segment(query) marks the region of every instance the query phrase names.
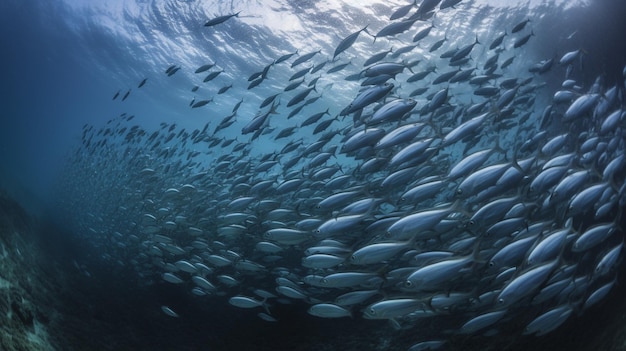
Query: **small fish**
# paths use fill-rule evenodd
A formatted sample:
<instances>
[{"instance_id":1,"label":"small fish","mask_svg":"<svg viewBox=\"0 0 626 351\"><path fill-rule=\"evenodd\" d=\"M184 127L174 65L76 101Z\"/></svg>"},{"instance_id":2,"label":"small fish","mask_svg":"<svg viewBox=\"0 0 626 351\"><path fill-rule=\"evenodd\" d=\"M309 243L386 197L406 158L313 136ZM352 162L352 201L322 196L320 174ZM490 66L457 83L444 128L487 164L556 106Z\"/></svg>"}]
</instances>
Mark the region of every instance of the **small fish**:
<instances>
[{"instance_id":1,"label":"small fish","mask_svg":"<svg viewBox=\"0 0 626 351\"><path fill-rule=\"evenodd\" d=\"M334 318L351 317L351 312L344 307L333 304L327 303L319 303L321 304L316 304L312 306L308 309L308 313L314 316L325 318Z\"/></svg>"},{"instance_id":2,"label":"small fish","mask_svg":"<svg viewBox=\"0 0 626 351\"><path fill-rule=\"evenodd\" d=\"M492 50L499 46L503 41L505 37L507 34L506 30L504 33L495 39L494 40L490 45L488 50Z\"/></svg>"},{"instance_id":3,"label":"small fish","mask_svg":"<svg viewBox=\"0 0 626 351\"><path fill-rule=\"evenodd\" d=\"M232 82L231 84L223 87L219 89L218 93L216 94L222 94L229 90L229 89L233 87L233 86Z\"/></svg>"},{"instance_id":4,"label":"small fish","mask_svg":"<svg viewBox=\"0 0 626 351\"><path fill-rule=\"evenodd\" d=\"M275 60L275 64L278 64L287 60L298 53L298 50L295 51L295 52L283 55L279 57L279 58Z\"/></svg>"},{"instance_id":5,"label":"small fish","mask_svg":"<svg viewBox=\"0 0 626 351\"><path fill-rule=\"evenodd\" d=\"M530 22L530 19L528 19L526 20L521 22L514 26L511 32L512 33L516 33L520 31L525 27L528 22Z\"/></svg>"},{"instance_id":6,"label":"small fish","mask_svg":"<svg viewBox=\"0 0 626 351\"><path fill-rule=\"evenodd\" d=\"M371 306L366 307L363 313L363 318L370 319L390 319L406 315L418 310L423 309L426 305L422 299L402 298L392 299L380 301L370 305Z\"/></svg>"},{"instance_id":7,"label":"small fish","mask_svg":"<svg viewBox=\"0 0 626 351\"><path fill-rule=\"evenodd\" d=\"M175 312L169 307L167 306L161 306L161 310L167 315L171 317L177 318L180 316Z\"/></svg>"},{"instance_id":8,"label":"small fish","mask_svg":"<svg viewBox=\"0 0 626 351\"><path fill-rule=\"evenodd\" d=\"M577 49L579 50L572 51L567 53L563 55L559 61L559 64L563 65L567 65L571 64L574 60L580 56L581 50L582 49Z\"/></svg>"},{"instance_id":9,"label":"small fish","mask_svg":"<svg viewBox=\"0 0 626 351\"><path fill-rule=\"evenodd\" d=\"M291 64L291 68L293 68L300 64L305 62L309 60L315 56L316 54L321 53L321 48L320 50L313 52L308 53L299 57Z\"/></svg>"},{"instance_id":10,"label":"small fish","mask_svg":"<svg viewBox=\"0 0 626 351\"><path fill-rule=\"evenodd\" d=\"M206 71L210 69L214 66L215 66L215 63L211 63L213 64L205 64L197 68L194 73L201 73Z\"/></svg>"},{"instance_id":11,"label":"small fish","mask_svg":"<svg viewBox=\"0 0 626 351\"><path fill-rule=\"evenodd\" d=\"M221 71L217 71L209 73L203 80L205 83L210 81L214 79L223 72L224 72L223 68Z\"/></svg>"},{"instance_id":12,"label":"small fish","mask_svg":"<svg viewBox=\"0 0 626 351\"><path fill-rule=\"evenodd\" d=\"M427 37L428 35L434 27L434 25L432 25L430 26L425 28L421 30L414 36L412 40L413 42L417 42Z\"/></svg>"},{"instance_id":13,"label":"small fish","mask_svg":"<svg viewBox=\"0 0 626 351\"><path fill-rule=\"evenodd\" d=\"M342 40L336 48L333 55L333 60L341 53L352 46L357 39L359 35L362 31L366 31L367 27L367 26L364 27L356 32L351 34Z\"/></svg>"},{"instance_id":14,"label":"small fish","mask_svg":"<svg viewBox=\"0 0 626 351\"><path fill-rule=\"evenodd\" d=\"M392 36L402 33L408 30L418 19L408 19L398 22L394 22L382 28L374 37L374 43L377 38L381 37Z\"/></svg>"},{"instance_id":15,"label":"small fish","mask_svg":"<svg viewBox=\"0 0 626 351\"><path fill-rule=\"evenodd\" d=\"M177 67L176 65L172 65L170 66L166 69L165 73L168 74Z\"/></svg>"},{"instance_id":16,"label":"small fish","mask_svg":"<svg viewBox=\"0 0 626 351\"><path fill-rule=\"evenodd\" d=\"M517 40L514 44L514 48L518 48L522 46L527 43L531 36L534 36L534 34L531 30L531 33Z\"/></svg>"},{"instance_id":17,"label":"small fish","mask_svg":"<svg viewBox=\"0 0 626 351\"><path fill-rule=\"evenodd\" d=\"M139 83L138 88L139 88L143 87L146 83L148 78L145 78Z\"/></svg>"},{"instance_id":18,"label":"small fish","mask_svg":"<svg viewBox=\"0 0 626 351\"><path fill-rule=\"evenodd\" d=\"M389 20L393 20L398 19L405 16L411 9L417 5L417 0L415 0L410 4L406 5L399 8L392 13Z\"/></svg>"},{"instance_id":19,"label":"small fish","mask_svg":"<svg viewBox=\"0 0 626 351\"><path fill-rule=\"evenodd\" d=\"M192 108L196 108L204 106L213 101L213 98L206 100L201 100L197 102L195 102L192 106Z\"/></svg>"},{"instance_id":20,"label":"small fish","mask_svg":"<svg viewBox=\"0 0 626 351\"><path fill-rule=\"evenodd\" d=\"M228 302L232 305L236 307L249 309L250 308L254 308L263 306L263 302L250 297L244 296L234 296L230 298Z\"/></svg>"},{"instance_id":21,"label":"small fish","mask_svg":"<svg viewBox=\"0 0 626 351\"><path fill-rule=\"evenodd\" d=\"M220 16L213 19L207 21L204 25L204 26L209 27L217 25L222 23L228 20L233 17L238 17L241 11L236 13L227 15Z\"/></svg>"}]
</instances>

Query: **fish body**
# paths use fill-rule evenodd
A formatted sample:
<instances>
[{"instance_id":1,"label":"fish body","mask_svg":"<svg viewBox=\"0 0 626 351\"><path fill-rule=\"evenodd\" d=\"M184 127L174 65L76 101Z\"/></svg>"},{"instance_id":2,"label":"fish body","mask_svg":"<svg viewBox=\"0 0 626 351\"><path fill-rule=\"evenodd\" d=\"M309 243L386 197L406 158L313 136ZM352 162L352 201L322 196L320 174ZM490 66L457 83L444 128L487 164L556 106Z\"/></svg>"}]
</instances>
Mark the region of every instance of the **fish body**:
<instances>
[{"instance_id":1,"label":"fish body","mask_svg":"<svg viewBox=\"0 0 626 351\"><path fill-rule=\"evenodd\" d=\"M238 17L240 12L237 12L237 13L219 16L210 20L206 21L204 25L206 27L210 27L223 23L231 18L236 17Z\"/></svg>"},{"instance_id":2,"label":"fish body","mask_svg":"<svg viewBox=\"0 0 626 351\"><path fill-rule=\"evenodd\" d=\"M356 32L351 34L342 40L335 49L333 56L333 60L341 53L352 46L357 39L359 35L362 31L366 31L367 27L367 26L363 27L363 28Z\"/></svg>"}]
</instances>

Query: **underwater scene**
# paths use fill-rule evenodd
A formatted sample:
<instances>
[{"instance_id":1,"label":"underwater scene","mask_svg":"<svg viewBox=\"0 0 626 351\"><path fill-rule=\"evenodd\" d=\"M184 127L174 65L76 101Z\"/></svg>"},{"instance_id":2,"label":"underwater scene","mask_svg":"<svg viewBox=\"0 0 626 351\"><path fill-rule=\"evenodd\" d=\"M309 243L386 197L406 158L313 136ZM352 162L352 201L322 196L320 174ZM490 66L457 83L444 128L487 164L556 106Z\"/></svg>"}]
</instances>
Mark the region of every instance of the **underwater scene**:
<instances>
[{"instance_id":1,"label":"underwater scene","mask_svg":"<svg viewBox=\"0 0 626 351\"><path fill-rule=\"evenodd\" d=\"M392 0L229 0L55 0L4 0L0 6L3 117L0 134L0 350L593 350L626 350L624 240L626 193L626 3L619 0Z\"/></svg>"}]
</instances>

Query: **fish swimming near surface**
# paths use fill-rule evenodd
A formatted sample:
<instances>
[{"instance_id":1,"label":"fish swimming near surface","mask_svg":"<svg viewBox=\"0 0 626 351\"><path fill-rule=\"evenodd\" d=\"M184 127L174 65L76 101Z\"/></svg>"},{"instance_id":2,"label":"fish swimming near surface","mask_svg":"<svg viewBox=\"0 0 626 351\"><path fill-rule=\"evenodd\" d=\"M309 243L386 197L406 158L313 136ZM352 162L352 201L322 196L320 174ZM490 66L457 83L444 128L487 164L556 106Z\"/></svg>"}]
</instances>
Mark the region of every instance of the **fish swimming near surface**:
<instances>
[{"instance_id":1,"label":"fish swimming near surface","mask_svg":"<svg viewBox=\"0 0 626 351\"><path fill-rule=\"evenodd\" d=\"M238 17L241 12L242 11L240 11L233 14L219 16L209 20L203 25L206 27L211 27L225 22L230 19L234 17Z\"/></svg>"}]
</instances>

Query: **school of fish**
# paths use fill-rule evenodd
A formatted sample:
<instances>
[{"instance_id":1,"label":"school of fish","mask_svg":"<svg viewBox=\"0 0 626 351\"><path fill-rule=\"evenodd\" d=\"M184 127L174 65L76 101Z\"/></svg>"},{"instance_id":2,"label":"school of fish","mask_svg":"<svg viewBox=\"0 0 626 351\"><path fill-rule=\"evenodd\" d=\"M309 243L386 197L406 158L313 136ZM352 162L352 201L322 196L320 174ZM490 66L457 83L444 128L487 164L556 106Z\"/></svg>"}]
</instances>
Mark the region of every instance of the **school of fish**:
<instances>
[{"instance_id":1,"label":"school of fish","mask_svg":"<svg viewBox=\"0 0 626 351\"><path fill-rule=\"evenodd\" d=\"M62 199L63 206L81 214L80 229L103 253L103 259L125 261L145 282L182 285L201 300L225 296L234 309L257 309L259 318L272 323L281 317L272 313L274 304L306 304L311 315L323 318L351 317L392 321L398 328L416 328L414 351L440 348L450 335L495 334L503 326L524 324L520 334L545 335L604 299L615 284L625 242L620 225L626 199L624 82L626 70L610 85L600 76L588 87L578 81L583 49L564 53L527 66L525 73L506 70L513 60L522 60L526 43L534 39L533 18L524 20L491 38L472 33L445 48L454 38L433 35L437 12L454 11L461 1L423 0L395 9L385 27L366 26L333 44L334 50L301 48L297 52L285 53L251 76L233 84L255 89L277 69L290 73L284 89L260 98L259 112L240 125L236 120L243 98L220 120L190 131L164 121L156 131L133 125L133 115L123 114L102 127L84 126L81 146L69 157ZM350 104L302 113L302 109L333 93L332 84L320 89L323 79L353 83ZM393 38L393 49L361 58L343 59L356 41L377 42ZM538 103L536 97L545 93L544 74L558 69L564 81L547 106ZM210 84L222 71L206 63L189 75L209 72L201 84ZM225 21L238 21L239 12L210 20L204 25L218 31ZM439 325L440 335L420 335L419 326L427 322ZM200 108L220 98L191 101L190 108ZM277 145L276 151L266 153L255 150L260 145ZM170 306L160 306L166 316L180 317ZM169 77L182 69L174 64L163 71ZM223 86L218 94L232 94L232 84ZM147 77L138 86L150 85Z\"/></svg>"}]
</instances>

